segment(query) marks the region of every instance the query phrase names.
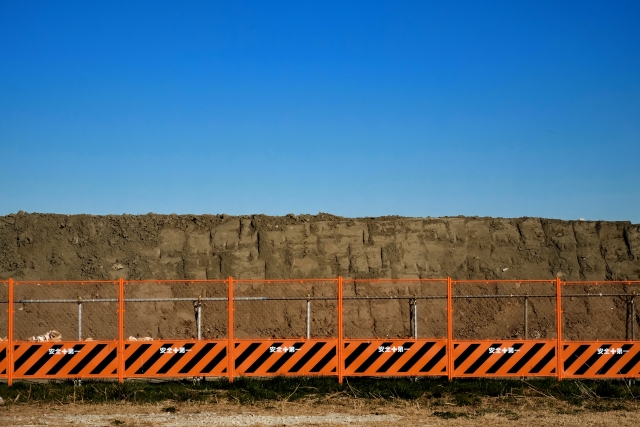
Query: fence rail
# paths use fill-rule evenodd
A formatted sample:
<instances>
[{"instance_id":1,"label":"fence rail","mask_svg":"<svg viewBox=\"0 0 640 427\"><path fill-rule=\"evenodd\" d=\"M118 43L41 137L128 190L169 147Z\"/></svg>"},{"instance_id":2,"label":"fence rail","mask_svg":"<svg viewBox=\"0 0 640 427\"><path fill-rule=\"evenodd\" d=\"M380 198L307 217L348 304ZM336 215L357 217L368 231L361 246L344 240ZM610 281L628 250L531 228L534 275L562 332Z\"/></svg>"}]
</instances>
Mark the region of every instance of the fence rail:
<instances>
[{"instance_id":1,"label":"fence rail","mask_svg":"<svg viewBox=\"0 0 640 427\"><path fill-rule=\"evenodd\" d=\"M626 378L640 378L640 341L636 341L637 316L635 303L640 281L563 282L559 280L348 279L237 280L231 277L225 280L82 281L0 281L0 304L7 308L0 311L0 378L11 384L16 379L65 379L108 378L120 380L135 378L226 377L230 381L239 376L312 375L336 376L340 383L347 376L408 376L485 377Z\"/></svg>"}]
</instances>

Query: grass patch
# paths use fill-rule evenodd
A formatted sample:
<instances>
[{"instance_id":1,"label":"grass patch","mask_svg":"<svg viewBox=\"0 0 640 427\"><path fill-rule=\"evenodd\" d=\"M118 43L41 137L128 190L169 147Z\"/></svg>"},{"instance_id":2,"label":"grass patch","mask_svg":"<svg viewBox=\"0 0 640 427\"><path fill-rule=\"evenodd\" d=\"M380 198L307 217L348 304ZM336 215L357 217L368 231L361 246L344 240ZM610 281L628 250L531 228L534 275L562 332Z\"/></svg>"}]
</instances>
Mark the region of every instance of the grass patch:
<instances>
[{"instance_id":1,"label":"grass patch","mask_svg":"<svg viewBox=\"0 0 640 427\"><path fill-rule=\"evenodd\" d=\"M334 377L313 377L307 378L277 377L268 379L239 378L233 383L228 383L226 379L207 381L169 381L163 382L127 381L123 384L106 381L84 381L80 384L72 381L52 382L32 382L18 381L11 387L0 383L0 396L8 404L33 403L87 403L96 404L120 402L137 403L195 402L214 403L223 400L246 404L292 401L303 399L320 402L335 397L346 397L361 399L419 401L436 407L453 404L460 407L476 407L481 405L483 398L498 398L506 404L520 397L546 397L595 411L617 410L640 397L640 384L629 384L622 381L576 381L570 380L559 382L553 379L518 380L458 379L450 382L439 378L427 378L416 381L406 378L348 378L341 386ZM164 406L164 412L175 412L176 406Z\"/></svg>"},{"instance_id":2,"label":"grass patch","mask_svg":"<svg viewBox=\"0 0 640 427\"><path fill-rule=\"evenodd\" d=\"M476 406L480 404L481 400L479 396L460 393L462 394L456 394L455 397L455 401L458 406Z\"/></svg>"},{"instance_id":3,"label":"grass patch","mask_svg":"<svg viewBox=\"0 0 640 427\"><path fill-rule=\"evenodd\" d=\"M433 413L433 417L434 416L445 419L454 419L465 416L465 414L453 412L451 411L436 411Z\"/></svg>"}]
</instances>

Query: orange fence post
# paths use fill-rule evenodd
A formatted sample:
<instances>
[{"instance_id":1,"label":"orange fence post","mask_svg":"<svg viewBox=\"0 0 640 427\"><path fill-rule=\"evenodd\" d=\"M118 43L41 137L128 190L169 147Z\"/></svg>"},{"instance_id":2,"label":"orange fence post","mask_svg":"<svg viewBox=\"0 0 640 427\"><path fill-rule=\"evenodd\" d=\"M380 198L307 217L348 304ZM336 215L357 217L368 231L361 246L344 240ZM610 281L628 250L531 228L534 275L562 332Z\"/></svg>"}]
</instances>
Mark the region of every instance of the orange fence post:
<instances>
[{"instance_id":1,"label":"orange fence post","mask_svg":"<svg viewBox=\"0 0 640 427\"><path fill-rule=\"evenodd\" d=\"M556 306L557 328L557 348L556 352L557 362L556 372L558 380L562 380L563 376L563 362L562 357L563 351L562 328L562 284L559 277L556 277Z\"/></svg>"},{"instance_id":2,"label":"orange fence post","mask_svg":"<svg viewBox=\"0 0 640 427\"><path fill-rule=\"evenodd\" d=\"M228 352L227 350L228 366L227 368L229 381L231 383L233 382L234 368L233 352L234 346L234 334L233 336L234 328L234 318L233 281L233 277L229 275L228 282Z\"/></svg>"},{"instance_id":3,"label":"orange fence post","mask_svg":"<svg viewBox=\"0 0 640 427\"><path fill-rule=\"evenodd\" d=\"M118 322L118 381L123 384L124 380L124 281L121 277L118 282L119 291L119 308L118 313L119 315Z\"/></svg>"},{"instance_id":4,"label":"orange fence post","mask_svg":"<svg viewBox=\"0 0 640 427\"><path fill-rule=\"evenodd\" d=\"M344 362L342 358L344 344L343 343L343 280L341 276L338 276L338 296L337 294L338 302L338 341L337 346L338 378L339 384L343 384L343 370Z\"/></svg>"},{"instance_id":5,"label":"orange fence post","mask_svg":"<svg viewBox=\"0 0 640 427\"><path fill-rule=\"evenodd\" d=\"M454 369L453 362L453 309L452 280L448 275L447 280L447 351L447 369L448 379L451 381L453 378Z\"/></svg>"},{"instance_id":6,"label":"orange fence post","mask_svg":"<svg viewBox=\"0 0 640 427\"><path fill-rule=\"evenodd\" d=\"M13 359L14 346L13 343L13 320L14 314L13 310L14 292L14 284L13 279L9 278L8 291L8 333L7 337L8 343L7 354L8 358L7 377L7 382L9 386L12 385L14 368Z\"/></svg>"}]
</instances>

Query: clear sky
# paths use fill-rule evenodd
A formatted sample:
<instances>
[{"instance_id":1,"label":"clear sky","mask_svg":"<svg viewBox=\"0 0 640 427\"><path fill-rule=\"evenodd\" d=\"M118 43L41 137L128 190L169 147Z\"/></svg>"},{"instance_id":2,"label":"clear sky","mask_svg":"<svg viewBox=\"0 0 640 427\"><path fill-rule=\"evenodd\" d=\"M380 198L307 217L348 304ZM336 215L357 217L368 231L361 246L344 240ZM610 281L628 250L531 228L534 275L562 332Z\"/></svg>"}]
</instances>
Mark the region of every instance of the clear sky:
<instances>
[{"instance_id":1,"label":"clear sky","mask_svg":"<svg viewBox=\"0 0 640 427\"><path fill-rule=\"evenodd\" d=\"M0 212L111 213L175 213L280 214L325 212L346 216L406 215L417 216L473 215L510 217L531 216L640 221L640 2L538 1L474 2L424 1L170 1L0 1Z\"/></svg>"}]
</instances>

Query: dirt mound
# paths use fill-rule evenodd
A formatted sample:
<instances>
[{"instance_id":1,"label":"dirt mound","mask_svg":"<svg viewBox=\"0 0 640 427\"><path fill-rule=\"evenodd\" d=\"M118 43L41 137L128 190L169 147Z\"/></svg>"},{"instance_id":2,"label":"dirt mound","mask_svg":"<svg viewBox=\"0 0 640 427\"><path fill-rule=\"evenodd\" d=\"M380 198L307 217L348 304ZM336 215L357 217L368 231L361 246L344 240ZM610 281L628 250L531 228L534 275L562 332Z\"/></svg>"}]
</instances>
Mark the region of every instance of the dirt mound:
<instances>
[{"instance_id":1,"label":"dirt mound","mask_svg":"<svg viewBox=\"0 0 640 427\"><path fill-rule=\"evenodd\" d=\"M406 218L402 217L344 218L326 214L274 217L260 215L246 216L208 215L130 215L114 216L28 214L22 213L0 217L0 278L31 279L165 279L271 278L335 277L339 275L356 278L433 278L450 276L456 279L537 279L561 277L565 280L621 280L640 279L640 226L628 222L565 221L533 218L506 219L467 217L443 218Z\"/></svg>"},{"instance_id":2,"label":"dirt mound","mask_svg":"<svg viewBox=\"0 0 640 427\"><path fill-rule=\"evenodd\" d=\"M262 215L242 216L212 215L111 215L107 216L34 214L21 213L0 217L0 279L34 280L193 279L221 279L230 276L243 279L313 278L407 278L501 279L640 280L640 227L629 222L566 221L532 218L511 219L467 217L441 218L343 218L326 214L272 217ZM489 338L500 324L502 338L523 337L521 301L474 300L459 304L456 313L456 335L461 338ZM412 333L410 300L387 303L372 301L360 306L345 304L346 332L351 336L407 336ZM587 338L592 331L609 334L600 338L625 338L630 327L624 299L616 298L570 300L574 306L565 321L580 328L571 338ZM135 328L127 330L127 335L189 337L195 336L194 305L188 301L177 303L153 303L128 313ZM277 334L295 329L298 336L304 335L305 302L255 310L256 302L243 313L238 305L238 332L247 336ZM67 320L62 325L44 321L63 309L42 307L37 313L27 305L18 315L39 319L37 323L16 320L19 334L30 335L44 333L35 326L60 329L66 339L78 335L72 327L75 307L65 307ZM531 338L555 338L554 303L550 298L530 301ZM440 335L444 332L442 307L422 301L417 323L421 334ZM213 338L225 335L224 323L226 306L207 302L204 306L203 338ZM92 314L85 308L85 334L107 337L115 326L115 304L108 312ZM333 335L335 309L331 303L314 302L313 335ZM86 288L87 295L69 295L44 287L25 290L24 297L111 298L112 290ZM187 297L179 289L146 285L139 296ZM238 290L248 296L259 296L267 291L262 285L248 285ZM417 294L405 285L387 286L382 294ZM202 288L194 296L224 297L224 290ZM319 285L302 290L300 295L322 295ZM360 295L363 291L345 281L346 294ZM532 290L521 288L520 293L554 292L552 288ZM271 294L286 293L293 288L270 289ZM509 292L497 288L480 291Z\"/></svg>"}]
</instances>

